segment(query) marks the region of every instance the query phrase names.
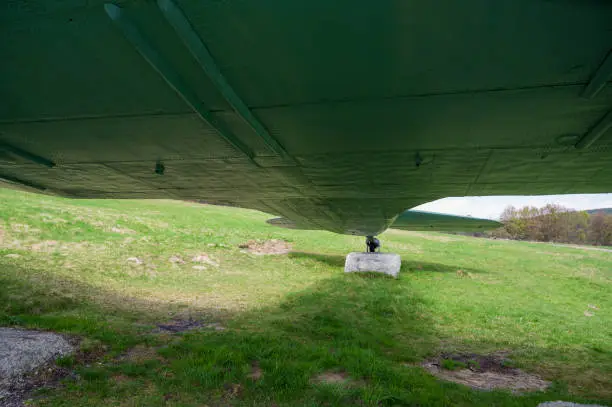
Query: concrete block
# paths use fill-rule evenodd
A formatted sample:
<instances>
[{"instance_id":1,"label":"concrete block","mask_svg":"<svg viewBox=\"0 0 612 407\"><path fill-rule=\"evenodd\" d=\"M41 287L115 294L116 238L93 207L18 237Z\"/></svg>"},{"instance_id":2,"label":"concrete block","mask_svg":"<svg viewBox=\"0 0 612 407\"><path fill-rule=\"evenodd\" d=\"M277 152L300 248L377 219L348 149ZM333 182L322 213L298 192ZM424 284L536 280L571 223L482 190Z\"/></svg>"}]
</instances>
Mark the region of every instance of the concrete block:
<instances>
[{"instance_id":1,"label":"concrete block","mask_svg":"<svg viewBox=\"0 0 612 407\"><path fill-rule=\"evenodd\" d=\"M401 260L399 254L387 253L379 253L353 252L346 255L345 268L345 272L378 272L390 275L396 278L398 277L401 265Z\"/></svg>"}]
</instances>

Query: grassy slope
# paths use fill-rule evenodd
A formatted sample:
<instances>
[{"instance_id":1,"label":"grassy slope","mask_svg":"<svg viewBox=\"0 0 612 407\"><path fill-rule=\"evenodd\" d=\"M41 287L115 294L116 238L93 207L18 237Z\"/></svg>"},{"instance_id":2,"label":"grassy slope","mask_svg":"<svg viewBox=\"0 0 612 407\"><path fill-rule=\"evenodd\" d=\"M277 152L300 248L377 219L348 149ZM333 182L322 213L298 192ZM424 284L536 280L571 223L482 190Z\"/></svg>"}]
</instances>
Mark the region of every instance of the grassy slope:
<instances>
[{"instance_id":1,"label":"grassy slope","mask_svg":"<svg viewBox=\"0 0 612 407\"><path fill-rule=\"evenodd\" d=\"M382 236L383 248L403 255L401 279L369 278L341 273L345 254L362 248L362 239L323 232L282 230L263 223L269 215L245 210L166 201L73 201L0 189L0 325L20 325L77 334L85 338L82 347L103 354L97 364L75 363L79 379L66 381L66 386L52 391L36 403L43 405L324 405L428 405L534 406L538 401L559 399L612 401L612 253L542 244L486 240L438 234L389 231ZM438 381L413 364L442 351L485 351L508 350L518 365L555 382L549 392L520 396L499 392L482 392ZM152 332L155 324L177 316L222 322L226 331L200 330L179 336L161 335ZM248 240L273 238L291 241L295 252L286 256L256 256L241 252L237 245ZM324 371L345 371L353 380L345 385L315 384L311 378ZM198 253L206 253L220 265L196 271L189 259ZM132 347L143 350L141 357L116 358ZM248 377L254 364L264 373L258 381ZM173 255L182 257L186 264L173 264L168 260ZM138 266L126 260L136 256L144 262Z\"/></svg>"}]
</instances>

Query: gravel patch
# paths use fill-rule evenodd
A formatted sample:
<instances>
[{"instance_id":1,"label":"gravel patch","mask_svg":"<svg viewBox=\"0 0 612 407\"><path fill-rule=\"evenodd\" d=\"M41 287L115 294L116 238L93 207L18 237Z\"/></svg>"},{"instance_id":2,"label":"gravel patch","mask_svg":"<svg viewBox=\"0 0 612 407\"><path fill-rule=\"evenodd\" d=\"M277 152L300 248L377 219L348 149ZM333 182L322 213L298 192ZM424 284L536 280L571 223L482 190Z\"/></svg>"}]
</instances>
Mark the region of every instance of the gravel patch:
<instances>
[{"instance_id":1,"label":"gravel patch","mask_svg":"<svg viewBox=\"0 0 612 407\"><path fill-rule=\"evenodd\" d=\"M0 332L0 406L21 406L23 398L33 389L53 380L59 374L53 362L59 357L70 355L74 352L74 348L63 336L53 333L1 327Z\"/></svg>"}]
</instances>

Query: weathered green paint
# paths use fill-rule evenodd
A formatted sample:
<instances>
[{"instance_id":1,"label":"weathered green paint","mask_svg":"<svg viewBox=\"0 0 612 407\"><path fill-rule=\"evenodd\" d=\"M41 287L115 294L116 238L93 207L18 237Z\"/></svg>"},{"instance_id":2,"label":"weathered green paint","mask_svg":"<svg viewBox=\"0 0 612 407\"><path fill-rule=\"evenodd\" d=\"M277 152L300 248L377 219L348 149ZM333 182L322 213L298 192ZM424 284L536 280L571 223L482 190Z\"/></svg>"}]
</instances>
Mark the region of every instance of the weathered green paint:
<instances>
[{"instance_id":1,"label":"weathered green paint","mask_svg":"<svg viewBox=\"0 0 612 407\"><path fill-rule=\"evenodd\" d=\"M446 196L611 192L612 188L612 134L608 121L612 100L606 57L612 49L612 2L598 1L480 0L382 1L201 1L191 0L153 1L119 0L106 13L104 1L38 0L26 3L0 2L0 132L0 142L57 165L52 169L1 148L0 176L72 197L204 199L263 210L308 226L342 233L375 234L390 226L408 208ZM156 163L164 163L163 176L155 173Z\"/></svg>"},{"instance_id":2,"label":"weathered green paint","mask_svg":"<svg viewBox=\"0 0 612 407\"><path fill-rule=\"evenodd\" d=\"M176 71L172 67L170 63L165 60L141 33L137 26L133 23L121 8L113 4L105 4L104 8L111 19L119 25L127 38L144 58L151 64L164 79L206 123L218 131L219 135L229 142L233 146L238 150L244 153L247 157L252 158L254 153L239 139L235 137L225 124L212 115L210 111L202 104Z\"/></svg>"},{"instance_id":3,"label":"weathered green paint","mask_svg":"<svg viewBox=\"0 0 612 407\"><path fill-rule=\"evenodd\" d=\"M47 190L44 186L37 185L31 182L20 179L10 176L0 176L0 182L2 186L11 188L16 189L21 189L33 192L42 192L46 194Z\"/></svg>"},{"instance_id":4,"label":"weathered green paint","mask_svg":"<svg viewBox=\"0 0 612 407\"><path fill-rule=\"evenodd\" d=\"M49 160L39 156L20 149L5 143L0 143L0 151L4 151L7 155L11 155L23 158L23 159L51 168L55 167L55 163Z\"/></svg>"},{"instance_id":5,"label":"weathered green paint","mask_svg":"<svg viewBox=\"0 0 612 407\"><path fill-rule=\"evenodd\" d=\"M583 149L589 147L599 140L612 127L612 109L591 129L586 133L582 139L574 146L578 149Z\"/></svg>"},{"instance_id":6,"label":"weathered green paint","mask_svg":"<svg viewBox=\"0 0 612 407\"><path fill-rule=\"evenodd\" d=\"M606 85L608 81L612 80L612 51L610 51L587 85L582 92L582 96L588 98L592 98L596 96Z\"/></svg>"},{"instance_id":7,"label":"weathered green paint","mask_svg":"<svg viewBox=\"0 0 612 407\"><path fill-rule=\"evenodd\" d=\"M172 0L158 0L157 4L168 21L174 28L183 42L205 71L227 101L241 118L255 131L274 152L286 158L287 154L283 147L274 139L235 92L220 71L206 47L191 26L189 22L180 9Z\"/></svg>"}]
</instances>

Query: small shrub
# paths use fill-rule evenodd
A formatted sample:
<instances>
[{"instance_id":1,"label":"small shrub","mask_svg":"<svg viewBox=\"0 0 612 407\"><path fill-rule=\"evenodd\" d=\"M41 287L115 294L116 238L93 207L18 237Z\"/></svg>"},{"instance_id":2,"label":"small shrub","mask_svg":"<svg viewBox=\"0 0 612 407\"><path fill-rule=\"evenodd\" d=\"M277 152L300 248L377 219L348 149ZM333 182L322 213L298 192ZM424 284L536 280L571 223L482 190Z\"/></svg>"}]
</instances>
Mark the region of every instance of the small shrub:
<instances>
[{"instance_id":1,"label":"small shrub","mask_svg":"<svg viewBox=\"0 0 612 407\"><path fill-rule=\"evenodd\" d=\"M82 378L87 381L95 381L104 380L107 378L108 374L107 372L99 368L93 367L89 367L82 369L80 373Z\"/></svg>"},{"instance_id":2,"label":"small shrub","mask_svg":"<svg viewBox=\"0 0 612 407\"><path fill-rule=\"evenodd\" d=\"M443 359L440 364L440 365L443 369L450 370L456 370L468 368L466 364L460 361L456 361L452 359Z\"/></svg>"},{"instance_id":3,"label":"small shrub","mask_svg":"<svg viewBox=\"0 0 612 407\"><path fill-rule=\"evenodd\" d=\"M56 361L57 366L69 368L75 365L76 361L75 357L73 355L69 355L67 356L59 357Z\"/></svg>"},{"instance_id":4,"label":"small shrub","mask_svg":"<svg viewBox=\"0 0 612 407\"><path fill-rule=\"evenodd\" d=\"M25 321L21 318L17 316L10 315L6 315L4 316L0 316L0 325L6 325L10 326L21 325L25 324Z\"/></svg>"},{"instance_id":5,"label":"small shrub","mask_svg":"<svg viewBox=\"0 0 612 407\"><path fill-rule=\"evenodd\" d=\"M517 366L516 362L510 359L505 359L501 361L501 365L506 368L516 368Z\"/></svg>"},{"instance_id":6,"label":"small shrub","mask_svg":"<svg viewBox=\"0 0 612 407\"><path fill-rule=\"evenodd\" d=\"M79 347L82 352L92 352L100 350L103 346L102 342L95 339L85 338L80 342Z\"/></svg>"}]
</instances>

